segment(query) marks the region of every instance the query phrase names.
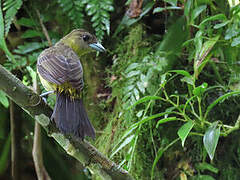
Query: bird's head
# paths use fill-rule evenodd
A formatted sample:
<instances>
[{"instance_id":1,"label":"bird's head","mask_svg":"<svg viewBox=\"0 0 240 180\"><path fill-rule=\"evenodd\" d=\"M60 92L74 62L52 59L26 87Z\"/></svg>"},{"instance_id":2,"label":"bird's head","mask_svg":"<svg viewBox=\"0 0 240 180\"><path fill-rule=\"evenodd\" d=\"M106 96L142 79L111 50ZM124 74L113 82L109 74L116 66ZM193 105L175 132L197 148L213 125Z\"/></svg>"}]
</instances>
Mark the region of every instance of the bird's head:
<instances>
[{"instance_id":1,"label":"bird's head","mask_svg":"<svg viewBox=\"0 0 240 180\"><path fill-rule=\"evenodd\" d=\"M86 31L82 29L75 29L61 40L61 42L71 47L77 54L81 56L81 55L86 54L94 50L102 52L105 52L105 48L100 44L95 36Z\"/></svg>"}]
</instances>

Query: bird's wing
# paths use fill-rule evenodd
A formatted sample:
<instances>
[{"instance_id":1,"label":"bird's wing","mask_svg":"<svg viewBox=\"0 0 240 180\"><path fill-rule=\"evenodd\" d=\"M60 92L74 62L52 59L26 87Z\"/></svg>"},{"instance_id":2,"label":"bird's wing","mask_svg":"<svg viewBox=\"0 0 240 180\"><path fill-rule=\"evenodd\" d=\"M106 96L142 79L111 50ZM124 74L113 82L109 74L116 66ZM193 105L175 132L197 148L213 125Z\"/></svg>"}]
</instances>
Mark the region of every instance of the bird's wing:
<instances>
[{"instance_id":1,"label":"bird's wing","mask_svg":"<svg viewBox=\"0 0 240 180\"><path fill-rule=\"evenodd\" d=\"M83 88L83 77L82 66L79 60L80 59L74 59L70 57L66 57L62 55L57 55L54 53L45 53L47 54L41 56L38 58L37 67L39 73L42 77L43 78L48 81L55 84L60 85L66 82L68 82L74 87L72 88L81 89Z\"/></svg>"}]
</instances>

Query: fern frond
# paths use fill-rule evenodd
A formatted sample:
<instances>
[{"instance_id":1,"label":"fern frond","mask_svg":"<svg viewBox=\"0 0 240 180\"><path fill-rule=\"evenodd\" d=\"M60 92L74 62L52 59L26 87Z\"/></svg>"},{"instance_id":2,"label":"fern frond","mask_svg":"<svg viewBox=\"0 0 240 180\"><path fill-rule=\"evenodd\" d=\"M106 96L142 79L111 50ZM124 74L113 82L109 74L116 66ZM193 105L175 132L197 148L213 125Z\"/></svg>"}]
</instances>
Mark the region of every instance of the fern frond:
<instances>
[{"instance_id":1,"label":"fern frond","mask_svg":"<svg viewBox=\"0 0 240 180\"><path fill-rule=\"evenodd\" d=\"M86 7L86 13L90 16L92 16L91 20L93 28L95 29L97 38L100 40L102 40L105 34L105 33L110 34L110 11L111 13L114 9L112 0L104 0L100 1L96 0L92 0L88 1L84 0L83 2L87 4Z\"/></svg>"},{"instance_id":2,"label":"fern frond","mask_svg":"<svg viewBox=\"0 0 240 180\"><path fill-rule=\"evenodd\" d=\"M22 0L6 0L3 4L3 10L5 13L4 20L5 24L4 28L5 32L5 37L6 37L8 33L14 17L22 5Z\"/></svg>"},{"instance_id":3,"label":"fern frond","mask_svg":"<svg viewBox=\"0 0 240 180\"><path fill-rule=\"evenodd\" d=\"M63 11L71 20L77 29L83 25L84 20L83 16L84 17L83 13L84 7L84 3L83 5L82 1L76 0L60 0L56 1L58 2Z\"/></svg>"}]
</instances>

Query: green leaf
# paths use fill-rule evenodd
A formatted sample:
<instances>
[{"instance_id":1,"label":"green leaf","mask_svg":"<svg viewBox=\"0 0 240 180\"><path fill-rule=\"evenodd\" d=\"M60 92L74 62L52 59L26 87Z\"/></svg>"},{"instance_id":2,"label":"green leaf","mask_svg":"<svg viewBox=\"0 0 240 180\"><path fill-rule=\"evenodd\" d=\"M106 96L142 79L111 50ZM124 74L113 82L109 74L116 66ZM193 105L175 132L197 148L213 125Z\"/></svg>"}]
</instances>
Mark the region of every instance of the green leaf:
<instances>
[{"instance_id":1,"label":"green leaf","mask_svg":"<svg viewBox=\"0 0 240 180\"><path fill-rule=\"evenodd\" d=\"M125 87L124 88L124 93L126 93L133 90L135 86L134 85L130 85Z\"/></svg>"},{"instance_id":2,"label":"green leaf","mask_svg":"<svg viewBox=\"0 0 240 180\"><path fill-rule=\"evenodd\" d=\"M116 149L120 146L118 145L125 140L126 140L126 138L137 128L135 127L131 128L129 128L126 130L121 138L112 149L113 152L117 150L114 149ZM112 157L112 156L113 155L109 156Z\"/></svg>"},{"instance_id":3,"label":"green leaf","mask_svg":"<svg viewBox=\"0 0 240 180\"><path fill-rule=\"evenodd\" d=\"M143 82L138 81L137 84L137 86L141 93L144 94L145 92L145 88Z\"/></svg>"},{"instance_id":4,"label":"green leaf","mask_svg":"<svg viewBox=\"0 0 240 180\"><path fill-rule=\"evenodd\" d=\"M193 77L188 77L186 76L182 78L181 79L182 82L186 82L188 84L193 86L194 84L194 82Z\"/></svg>"},{"instance_id":5,"label":"green leaf","mask_svg":"<svg viewBox=\"0 0 240 180\"><path fill-rule=\"evenodd\" d=\"M230 6L230 12L232 13L232 17L233 16L239 13L240 11L240 7L238 3L236 2L238 1L228 1L228 2Z\"/></svg>"},{"instance_id":6,"label":"green leaf","mask_svg":"<svg viewBox=\"0 0 240 180\"><path fill-rule=\"evenodd\" d=\"M191 78L192 76L189 74L190 73L184 70L172 70L167 72L174 72L181 75Z\"/></svg>"},{"instance_id":7,"label":"green leaf","mask_svg":"<svg viewBox=\"0 0 240 180\"><path fill-rule=\"evenodd\" d=\"M30 67L32 66L28 66L26 67L31 77L33 82L36 81L37 77L37 75L36 71L35 71Z\"/></svg>"},{"instance_id":8,"label":"green leaf","mask_svg":"<svg viewBox=\"0 0 240 180\"><path fill-rule=\"evenodd\" d=\"M29 27L35 27L36 25L35 21L29 18L21 17L23 18L21 18L17 21L17 25L18 24L22 26Z\"/></svg>"},{"instance_id":9,"label":"green leaf","mask_svg":"<svg viewBox=\"0 0 240 180\"><path fill-rule=\"evenodd\" d=\"M223 14L216 14L218 15L211 16L205 19L201 22L199 26L201 27L199 28L203 28L206 22L218 20L226 21L227 19L225 15Z\"/></svg>"},{"instance_id":10,"label":"green leaf","mask_svg":"<svg viewBox=\"0 0 240 180\"><path fill-rule=\"evenodd\" d=\"M193 90L193 93L194 95L199 97L202 96L208 86L208 84L204 82L203 84L197 87Z\"/></svg>"},{"instance_id":11,"label":"green leaf","mask_svg":"<svg viewBox=\"0 0 240 180\"><path fill-rule=\"evenodd\" d=\"M166 123L172 121L174 121L179 120L175 117L169 117L167 118L163 118L165 119L158 120L156 127L157 128L158 128L160 124ZM165 113L168 114L170 114L170 112ZM164 115L165 115L165 114L164 113Z\"/></svg>"},{"instance_id":12,"label":"green leaf","mask_svg":"<svg viewBox=\"0 0 240 180\"><path fill-rule=\"evenodd\" d=\"M177 0L163 0L166 2L172 5L173 6L177 6Z\"/></svg>"},{"instance_id":13,"label":"green leaf","mask_svg":"<svg viewBox=\"0 0 240 180\"><path fill-rule=\"evenodd\" d=\"M135 69L141 65L138 63L133 63L129 65L125 71L125 73L127 73L133 70L134 69Z\"/></svg>"},{"instance_id":14,"label":"green leaf","mask_svg":"<svg viewBox=\"0 0 240 180\"><path fill-rule=\"evenodd\" d=\"M33 42L31 43L27 42L29 43L24 43L24 45L20 45L17 47L18 48L14 50L15 53L22 54L26 54L36 50L40 49L44 47L46 47L46 43Z\"/></svg>"},{"instance_id":15,"label":"green leaf","mask_svg":"<svg viewBox=\"0 0 240 180\"><path fill-rule=\"evenodd\" d=\"M22 5L22 0L8 0L3 3L3 9L5 12L4 20L5 22L5 35L6 37L8 33L14 17L15 16Z\"/></svg>"},{"instance_id":16,"label":"green leaf","mask_svg":"<svg viewBox=\"0 0 240 180\"><path fill-rule=\"evenodd\" d=\"M203 6L200 6L194 9L191 16L191 24L193 24L194 19L195 19L205 10L207 6L205 5L201 5Z\"/></svg>"},{"instance_id":17,"label":"green leaf","mask_svg":"<svg viewBox=\"0 0 240 180\"><path fill-rule=\"evenodd\" d=\"M214 29L218 29L225 26L231 22L231 21L228 20L228 21L223 22L215 25L214 28Z\"/></svg>"},{"instance_id":18,"label":"green leaf","mask_svg":"<svg viewBox=\"0 0 240 180\"><path fill-rule=\"evenodd\" d=\"M114 7L111 5L106 5L102 7L104 8L104 9L110 12L114 11Z\"/></svg>"},{"instance_id":19,"label":"green leaf","mask_svg":"<svg viewBox=\"0 0 240 180\"><path fill-rule=\"evenodd\" d=\"M133 90L136 100L139 100L140 96L139 97L139 92L137 88L133 88L135 89Z\"/></svg>"},{"instance_id":20,"label":"green leaf","mask_svg":"<svg viewBox=\"0 0 240 180\"><path fill-rule=\"evenodd\" d=\"M159 148L158 153L157 151L157 155L154 160L152 168L151 176L151 180L155 179L153 178L154 174L154 170L157 163L162 156L164 152L164 149L163 148Z\"/></svg>"},{"instance_id":21,"label":"green leaf","mask_svg":"<svg viewBox=\"0 0 240 180\"><path fill-rule=\"evenodd\" d=\"M199 175L195 176L192 178L190 179L193 180L215 180L212 176L208 175Z\"/></svg>"},{"instance_id":22,"label":"green leaf","mask_svg":"<svg viewBox=\"0 0 240 180\"><path fill-rule=\"evenodd\" d=\"M184 15L188 18L190 13L192 2L192 0L187 0L189 1L185 1L184 8Z\"/></svg>"},{"instance_id":23,"label":"green leaf","mask_svg":"<svg viewBox=\"0 0 240 180\"><path fill-rule=\"evenodd\" d=\"M0 0L0 42L2 45L2 41L4 40L4 22L2 8L2 0Z\"/></svg>"},{"instance_id":24,"label":"green leaf","mask_svg":"<svg viewBox=\"0 0 240 180\"><path fill-rule=\"evenodd\" d=\"M232 47L236 46L240 44L240 36L239 36L235 38L234 38L231 44Z\"/></svg>"},{"instance_id":25,"label":"green leaf","mask_svg":"<svg viewBox=\"0 0 240 180\"><path fill-rule=\"evenodd\" d=\"M142 72L139 70L135 71L131 71L125 76L128 78L135 76L140 74Z\"/></svg>"},{"instance_id":26,"label":"green leaf","mask_svg":"<svg viewBox=\"0 0 240 180\"><path fill-rule=\"evenodd\" d=\"M135 123L131 126L131 128L134 127L138 127L138 126L147 122L153 119L154 119L164 116L164 115L173 114L173 112L162 112L164 113L159 113L152 115L148 117L145 117L141 120ZM179 120L175 117L168 117L170 118L165 118L158 121L157 126L157 127L161 124L172 121Z\"/></svg>"},{"instance_id":27,"label":"green leaf","mask_svg":"<svg viewBox=\"0 0 240 180\"><path fill-rule=\"evenodd\" d=\"M187 137L194 125L194 122L191 120L190 120L182 126L181 127L178 131L177 133L180 138L182 142L182 146L184 147L184 144Z\"/></svg>"},{"instance_id":28,"label":"green leaf","mask_svg":"<svg viewBox=\"0 0 240 180\"><path fill-rule=\"evenodd\" d=\"M63 14L68 16L69 18L73 23L76 28L80 28L82 25L84 21L84 15L83 11L85 6L84 4L85 3L81 1L65 0L57 0L57 1L60 5L62 9ZM91 10L95 10L97 8L91 8Z\"/></svg>"},{"instance_id":29,"label":"green leaf","mask_svg":"<svg viewBox=\"0 0 240 180\"><path fill-rule=\"evenodd\" d=\"M203 171L208 170L216 174L219 172L219 169L214 167L214 166L208 163L204 162L202 163L198 163L196 166L197 170Z\"/></svg>"},{"instance_id":30,"label":"green leaf","mask_svg":"<svg viewBox=\"0 0 240 180\"><path fill-rule=\"evenodd\" d=\"M124 143L121 143L119 147L112 153L110 157L112 157L118 152L132 141L135 136L136 135L132 135L128 137L122 142Z\"/></svg>"},{"instance_id":31,"label":"green leaf","mask_svg":"<svg viewBox=\"0 0 240 180\"><path fill-rule=\"evenodd\" d=\"M214 107L219 103L224 101L226 99L231 96L240 94L240 91L233 91L235 92L230 92L225 94L222 96L218 98L212 103L208 106L204 117L206 119L208 114L212 109Z\"/></svg>"},{"instance_id":32,"label":"green leaf","mask_svg":"<svg viewBox=\"0 0 240 180\"><path fill-rule=\"evenodd\" d=\"M194 72L196 79L200 73L205 66L207 62L210 58L211 54L210 55L211 50L218 41L220 37L220 35L216 35L218 36L211 38L203 44L203 45L200 50L200 51L197 52L195 56L194 63Z\"/></svg>"},{"instance_id":33,"label":"green leaf","mask_svg":"<svg viewBox=\"0 0 240 180\"><path fill-rule=\"evenodd\" d=\"M163 7L158 7L153 10L153 14L163 12L161 11L168 10L182 10L182 8L180 7L175 6L171 6L169 7L165 7L161 8Z\"/></svg>"},{"instance_id":34,"label":"green leaf","mask_svg":"<svg viewBox=\"0 0 240 180\"><path fill-rule=\"evenodd\" d=\"M141 110L135 115L140 118L143 114L144 110Z\"/></svg>"},{"instance_id":35,"label":"green leaf","mask_svg":"<svg viewBox=\"0 0 240 180\"><path fill-rule=\"evenodd\" d=\"M127 109L129 109L137 105L150 100L164 100L164 99L158 96L146 96L140 99L131 106Z\"/></svg>"},{"instance_id":36,"label":"green leaf","mask_svg":"<svg viewBox=\"0 0 240 180\"><path fill-rule=\"evenodd\" d=\"M220 127L216 126L218 125L218 122L214 122L207 130L204 135L203 140L204 146L211 160L213 160L215 152L218 142L220 134Z\"/></svg>"},{"instance_id":37,"label":"green leaf","mask_svg":"<svg viewBox=\"0 0 240 180\"><path fill-rule=\"evenodd\" d=\"M220 36L218 35L214 37L209 39L209 40L204 43L198 56L199 61L200 60L203 60L213 47L216 43L218 40Z\"/></svg>"},{"instance_id":38,"label":"green leaf","mask_svg":"<svg viewBox=\"0 0 240 180\"><path fill-rule=\"evenodd\" d=\"M0 48L4 51L6 55L9 60L15 62L14 56L11 53L8 49L8 48L6 44L4 33L4 22L2 8L2 1L0 0Z\"/></svg>"},{"instance_id":39,"label":"green leaf","mask_svg":"<svg viewBox=\"0 0 240 180\"><path fill-rule=\"evenodd\" d=\"M4 92L0 90L0 101L2 105L6 108L10 107L9 106L9 102L7 97L5 93L6 92Z\"/></svg>"},{"instance_id":40,"label":"green leaf","mask_svg":"<svg viewBox=\"0 0 240 180\"><path fill-rule=\"evenodd\" d=\"M40 37L44 37L43 33L35 30L28 30L24 32L21 36L23 38L27 38Z\"/></svg>"},{"instance_id":41,"label":"green leaf","mask_svg":"<svg viewBox=\"0 0 240 180\"><path fill-rule=\"evenodd\" d=\"M232 38L236 36L240 33L240 31L237 24L235 23L229 27L226 31L224 39L226 40L230 40Z\"/></svg>"}]
</instances>

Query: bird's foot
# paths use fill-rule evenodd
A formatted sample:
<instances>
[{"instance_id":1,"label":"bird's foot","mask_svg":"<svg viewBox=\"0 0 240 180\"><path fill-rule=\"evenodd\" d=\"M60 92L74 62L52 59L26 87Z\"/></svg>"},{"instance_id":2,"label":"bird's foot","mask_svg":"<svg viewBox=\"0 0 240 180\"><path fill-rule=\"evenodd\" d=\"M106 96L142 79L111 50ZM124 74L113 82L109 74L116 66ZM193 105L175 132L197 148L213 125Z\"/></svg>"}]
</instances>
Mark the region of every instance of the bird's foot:
<instances>
[{"instance_id":1,"label":"bird's foot","mask_svg":"<svg viewBox=\"0 0 240 180\"><path fill-rule=\"evenodd\" d=\"M42 97L42 99L47 105L47 96L50 94L54 93L56 91L48 91L46 92L41 94L40 97Z\"/></svg>"},{"instance_id":2,"label":"bird's foot","mask_svg":"<svg viewBox=\"0 0 240 180\"><path fill-rule=\"evenodd\" d=\"M56 91L48 91L46 92L41 94L40 96L43 97L48 96L50 94L54 93Z\"/></svg>"}]
</instances>

